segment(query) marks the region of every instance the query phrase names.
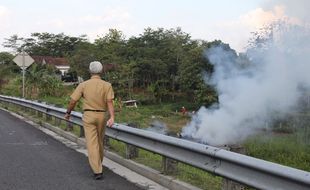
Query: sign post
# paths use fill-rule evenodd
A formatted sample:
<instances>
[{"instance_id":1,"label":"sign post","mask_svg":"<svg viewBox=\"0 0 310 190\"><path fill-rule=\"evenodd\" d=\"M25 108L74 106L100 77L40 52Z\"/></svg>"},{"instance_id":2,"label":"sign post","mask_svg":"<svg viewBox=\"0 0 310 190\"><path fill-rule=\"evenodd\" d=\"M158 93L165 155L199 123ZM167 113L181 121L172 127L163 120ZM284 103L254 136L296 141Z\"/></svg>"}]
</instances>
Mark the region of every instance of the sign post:
<instances>
[{"instance_id":1,"label":"sign post","mask_svg":"<svg viewBox=\"0 0 310 190\"><path fill-rule=\"evenodd\" d=\"M23 83L23 87L22 85L23 90L22 95L23 99L25 96L25 71L34 61L26 52L22 51L22 53L20 53L12 60L22 69Z\"/></svg>"}]
</instances>

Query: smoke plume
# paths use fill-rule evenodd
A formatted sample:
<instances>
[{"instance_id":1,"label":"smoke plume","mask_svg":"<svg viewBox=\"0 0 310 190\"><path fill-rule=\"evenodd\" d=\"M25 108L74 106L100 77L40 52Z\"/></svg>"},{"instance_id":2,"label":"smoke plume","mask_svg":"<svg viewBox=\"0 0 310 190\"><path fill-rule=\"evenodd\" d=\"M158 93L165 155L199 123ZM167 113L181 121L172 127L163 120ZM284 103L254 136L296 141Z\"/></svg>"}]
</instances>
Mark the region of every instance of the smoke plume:
<instances>
[{"instance_id":1,"label":"smoke plume","mask_svg":"<svg viewBox=\"0 0 310 190\"><path fill-rule=\"evenodd\" d=\"M148 128L146 128L146 130L154 132L165 135L166 133L167 135L168 129L165 123L162 122L158 120L154 120L151 124L152 125Z\"/></svg>"},{"instance_id":2,"label":"smoke plume","mask_svg":"<svg viewBox=\"0 0 310 190\"><path fill-rule=\"evenodd\" d=\"M190 123L183 130L182 135L193 138L212 145L218 145L238 143L257 131L257 128L265 127L266 122L272 122L274 117L281 118L296 108L298 101L301 97L304 90L310 90L310 35L309 24L295 25L289 24L285 22L278 22L272 25L264 42L259 41L255 41L254 45L247 52L248 61L244 61L232 51L222 46L218 46L208 49L205 54L209 60L214 66L215 71L207 83L215 85L219 95L219 105L215 108L209 108L201 107Z\"/></svg>"},{"instance_id":3,"label":"smoke plume","mask_svg":"<svg viewBox=\"0 0 310 190\"><path fill-rule=\"evenodd\" d=\"M285 8L285 10L286 14L290 17L297 18L304 21L308 20L309 22L310 16L309 12L310 6L310 1L306 0L299 0L295 1L289 0L265 0L262 5L264 9L268 10L272 10L275 6L281 6Z\"/></svg>"}]
</instances>

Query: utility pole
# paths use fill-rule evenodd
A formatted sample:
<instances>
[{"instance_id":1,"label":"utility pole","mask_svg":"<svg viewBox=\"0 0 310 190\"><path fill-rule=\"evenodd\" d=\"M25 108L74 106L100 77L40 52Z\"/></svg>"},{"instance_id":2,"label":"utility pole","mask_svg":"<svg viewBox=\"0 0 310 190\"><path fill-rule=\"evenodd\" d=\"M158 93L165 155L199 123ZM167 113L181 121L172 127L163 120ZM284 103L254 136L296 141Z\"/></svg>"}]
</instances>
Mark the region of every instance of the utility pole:
<instances>
[{"instance_id":1,"label":"utility pole","mask_svg":"<svg viewBox=\"0 0 310 190\"><path fill-rule=\"evenodd\" d=\"M25 65L25 53L26 52L22 51L22 66L23 80L23 84L22 88L23 88L22 96L24 99L25 95L25 68L26 70Z\"/></svg>"}]
</instances>

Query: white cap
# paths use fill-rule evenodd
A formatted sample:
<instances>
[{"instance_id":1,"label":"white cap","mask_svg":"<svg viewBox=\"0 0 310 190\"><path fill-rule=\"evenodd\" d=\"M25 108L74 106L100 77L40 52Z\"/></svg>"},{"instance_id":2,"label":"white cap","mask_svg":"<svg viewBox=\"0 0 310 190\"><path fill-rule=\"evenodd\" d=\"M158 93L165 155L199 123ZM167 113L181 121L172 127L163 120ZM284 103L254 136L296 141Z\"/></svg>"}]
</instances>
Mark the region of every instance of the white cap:
<instances>
[{"instance_id":1,"label":"white cap","mask_svg":"<svg viewBox=\"0 0 310 190\"><path fill-rule=\"evenodd\" d=\"M91 62L89 66L89 70L91 74L97 74L101 73L103 67L102 64L98 61L95 61Z\"/></svg>"}]
</instances>

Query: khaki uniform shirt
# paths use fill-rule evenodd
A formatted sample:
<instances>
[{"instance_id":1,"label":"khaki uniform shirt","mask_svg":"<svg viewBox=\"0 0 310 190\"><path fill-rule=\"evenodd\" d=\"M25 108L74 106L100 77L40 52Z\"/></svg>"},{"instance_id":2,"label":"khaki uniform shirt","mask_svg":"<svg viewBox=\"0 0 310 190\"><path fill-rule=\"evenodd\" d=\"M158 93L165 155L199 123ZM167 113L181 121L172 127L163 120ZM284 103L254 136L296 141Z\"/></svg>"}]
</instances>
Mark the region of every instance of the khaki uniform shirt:
<instances>
[{"instance_id":1,"label":"khaki uniform shirt","mask_svg":"<svg viewBox=\"0 0 310 190\"><path fill-rule=\"evenodd\" d=\"M106 111L107 109L107 100L111 100L114 99L114 93L111 84L103 80L98 76L94 76L90 77L92 78L78 85L78 86L70 97L77 102L82 96L84 100L83 103L83 110L87 109L96 110L102 110Z\"/></svg>"}]
</instances>

